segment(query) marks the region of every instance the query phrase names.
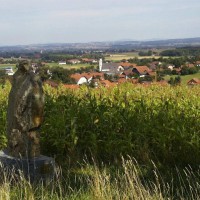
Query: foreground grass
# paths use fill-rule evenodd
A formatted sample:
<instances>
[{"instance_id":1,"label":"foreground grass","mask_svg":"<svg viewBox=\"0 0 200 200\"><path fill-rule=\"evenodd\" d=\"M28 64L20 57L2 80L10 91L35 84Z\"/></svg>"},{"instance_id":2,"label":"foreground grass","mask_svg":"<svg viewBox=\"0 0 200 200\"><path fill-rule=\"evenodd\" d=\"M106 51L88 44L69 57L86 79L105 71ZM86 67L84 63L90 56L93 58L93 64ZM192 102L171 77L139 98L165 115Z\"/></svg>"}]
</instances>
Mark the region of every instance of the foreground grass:
<instances>
[{"instance_id":1,"label":"foreground grass","mask_svg":"<svg viewBox=\"0 0 200 200\"><path fill-rule=\"evenodd\" d=\"M36 185L30 183L24 179L22 175L17 179L12 176L8 179L4 174L3 182L0 186L0 200L20 199L25 199L32 200L36 199L51 200L66 200L64 199L73 200L104 200L119 199L126 200L130 199L153 200L162 200L166 199L170 200L175 199L200 199L200 179L199 172L192 172L190 167L186 168L182 171L176 170L176 175L170 177L171 181L166 183L162 177L161 177L155 166L152 170L152 179L147 179L141 175L142 168L138 166L137 162L132 159L124 160L121 168L106 167L100 167L94 164L92 165L86 164L75 170L68 170L68 173L63 176L60 170L58 170L54 180L50 183L46 184L41 183Z\"/></svg>"}]
</instances>

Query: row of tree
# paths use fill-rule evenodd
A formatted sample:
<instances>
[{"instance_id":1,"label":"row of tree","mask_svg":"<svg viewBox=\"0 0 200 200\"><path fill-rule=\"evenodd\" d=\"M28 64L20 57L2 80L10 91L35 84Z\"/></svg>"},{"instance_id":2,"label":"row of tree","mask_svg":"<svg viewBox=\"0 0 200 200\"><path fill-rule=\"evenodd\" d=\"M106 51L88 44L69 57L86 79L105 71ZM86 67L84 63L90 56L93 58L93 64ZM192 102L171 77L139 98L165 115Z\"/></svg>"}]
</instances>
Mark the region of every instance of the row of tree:
<instances>
[{"instance_id":1,"label":"row of tree","mask_svg":"<svg viewBox=\"0 0 200 200\"><path fill-rule=\"evenodd\" d=\"M180 48L165 50L160 53L161 56L173 56L171 57L176 56L199 56L200 54L200 48L198 47L183 47L185 48Z\"/></svg>"}]
</instances>

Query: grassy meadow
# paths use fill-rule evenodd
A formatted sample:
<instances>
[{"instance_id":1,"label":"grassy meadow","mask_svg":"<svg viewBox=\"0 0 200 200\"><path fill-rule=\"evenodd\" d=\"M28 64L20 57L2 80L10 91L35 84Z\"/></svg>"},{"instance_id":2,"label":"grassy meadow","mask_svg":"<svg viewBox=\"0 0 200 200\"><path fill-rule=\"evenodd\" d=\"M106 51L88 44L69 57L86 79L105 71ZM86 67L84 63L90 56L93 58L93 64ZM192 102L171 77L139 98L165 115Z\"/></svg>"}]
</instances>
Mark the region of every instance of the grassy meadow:
<instances>
[{"instance_id":1,"label":"grassy meadow","mask_svg":"<svg viewBox=\"0 0 200 200\"><path fill-rule=\"evenodd\" d=\"M66 69L73 69L86 68L91 66L92 65L96 67L97 67L97 64L86 64L88 63L80 64L82 63L78 64L70 64L60 65L57 63L46 63L47 66L52 67L62 67Z\"/></svg>"},{"instance_id":2,"label":"grassy meadow","mask_svg":"<svg viewBox=\"0 0 200 200\"><path fill-rule=\"evenodd\" d=\"M0 69L3 69L7 67L11 67L15 68L17 66L14 64L0 64Z\"/></svg>"},{"instance_id":3,"label":"grassy meadow","mask_svg":"<svg viewBox=\"0 0 200 200\"><path fill-rule=\"evenodd\" d=\"M138 57L138 53L137 52L133 52L131 53L123 53L119 54L121 53L115 54L111 54L107 56L105 56L105 60L116 61L120 61L124 59L128 59L136 57Z\"/></svg>"},{"instance_id":4,"label":"grassy meadow","mask_svg":"<svg viewBox=\"0 0 200 200\"><path fill-rule=\"evenodd\" d=\"M181 84L186 85L188 81L192 79L192 78L196 78L200 79L200 72L197 72L199 73L188 75L184 75L180 76L181 78ZM165 80L170 80L171 77L174 78L178 75L170 75L172 76L167 75L169 76L165 76Z\"/></svg>"},{"instance_id":5,"label":"grassy meadow","mask_svg":"<svg viewBox=\"0 0 200 200\"><path fill-rule=\"evenodd\" d=\"M125 53L119 53L115 54L105 55L105 60L111 61L114 62L119 62L124 59L128 60L129 59L137 57L139 59L149 58L153 58L157 59L161 56L140 56L139 57L138 52L127 52L129 53L123 52ZM167 57L162 57L165 58L169 58Z\"/></svg>"}]
</instances>

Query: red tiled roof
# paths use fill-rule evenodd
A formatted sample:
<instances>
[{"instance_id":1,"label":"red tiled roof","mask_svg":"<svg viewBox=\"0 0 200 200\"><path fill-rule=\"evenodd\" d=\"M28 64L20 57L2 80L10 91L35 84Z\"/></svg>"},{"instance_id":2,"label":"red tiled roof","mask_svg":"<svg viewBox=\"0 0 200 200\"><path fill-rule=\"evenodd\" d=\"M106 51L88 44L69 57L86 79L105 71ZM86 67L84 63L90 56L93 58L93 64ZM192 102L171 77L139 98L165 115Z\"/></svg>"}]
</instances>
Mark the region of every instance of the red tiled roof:
<instances>
[{"instance_id":1,"label":"red tiled roof","mask_svg":"<svg viewBox=\"0 0 200 200\"><path fill-rule=\"evenodd\" d=\"M71 89L78 89L79 87L79 85L73 84L63 84L63 87Z\"/></svg>"},{"instance_id":2,"label":"red tiled roof","mask_svg":"<svg viewBox=\"0 0 200 200\"><path fill-rule=\"evenodd\" d=\"M51 86L52 87L58 87L58 83L55 82L50 80L47 80L43 83L46 84L47 84Z\"/></svg>"},{"instance_id":3,"label":"red tiled roof","mask_svg":"<svg viewBox=\"0 0 200 200\"><path fill-rule=\"evenodd\" d=\"M134 69L135 69L141 74L145 72L150 72L151 70L146 66L135 66Z\"/></svg>"},{"instance_id":4,"label":"red tiled roof","mask_svg":"<svg viewBox=\"0 0 200 200\"><path fill-rule=\"evenodd\" d=\"M196 64L200 64L200 61L196 61Z\"/></svg>"},{"instance_id":5,"label":"red tiled roof","mask_svg":"<svg viewBox=\"0 0 200 200\"><path fill-rule=\"evenodd\" d=\"M98 77L98 76L102 78L104 77L104 74L103 73L95 72L90 72L92 73L87 73L77 74L79 73L73 74L72 73L71 78L75 79L77 82L81 77L85 77L87 79Z\"/></svg>"},{"instance_id":6,"label":"red tiled roof","mask_svg":"<svg viewBox=\"0 0 200 200\"><path fill-rule=\"evenodd\" d=\"M71 60L67 60L68 62L79 61L79 59L69 59Z\"/></svg>"},{"instance_id":7,"label":"red tiled roof","mask_svg":"<svg viewBox=\"0 0 200 200\"><path fill-rule=\"evenodd\" d=\"M186 65L190 68L195 67L195 65L190 63L191 64Z\"/></svg>"},{"instance_id":8,"label":"red tiled roof","mask_svg":"<svg viewBox=\"0 0 200 200\"><path fill-rule=\"evenodd\" d=\"M94 59L84 58L80 59L85 62L92 62L96 60Z\"/></svg>"},{"instance_id":9,"label":"red tiled roof","mask_svg":"<svg viewBox=\"0 0 200 200\"><path fill-rule=\"evenodd\" d=\"M200 79L196 78L192 78L194 79L189 80L187 84L200 84Z\"/></svg>"},{"instance_id":10,"label":"red tiled roof","mask_svg":"<svg viewBox=\"0 0 200 200\"><path fill-rule=\"evenodd\" d=\"M175 70L177 72L181 72L181 68L173 68L173 70Z\"/></svg>"},{"instance_id":11,"label":"red tiled roof","mask_svg":"<svg viewBox=\"0 0 200 200\"><path fill-rule=\"evenodd\" d=\"M162 80L160 81L154 82L153 84L164 86L168 85L168 81L164 80Z\"/></svg>"},{"instance_id":12,"label":"red tiled roof","mask_svg":"<svg viewBox=\"0 0 200 200\"><path fill-rule=\"evenodd\" d=\"M102 86L109 87L117 85L116 84L116 83L111 82L107 80L101 80L100 83Z\"/></svg>"},{"instance_id":13,"label":"red tiled roof","mask_svg":"<svg viewBox=\"0 0 200 200\"><path fill-rule=\"evenodd\" d=\"M80 77L84 77L88 79L89 79L93 77L91 73L84 73L80 74L82 76Z\"/></svg>"},{"instance_id":14,"label":"red tiled roof","mask_svg":"<svg viewBox=\"0 0 200 200\"><path fill-rule=\"evenodd\" d=\"M155 76L155 72L149 71L148 70L148 74L151 76Z\"/></svg>"},{"instance_id":15,"label":"red tiled roof","mask_svg":"<svg viewBox=\"0 0 200 200\"><path fill-rule=\"evenodd\" d=\"M138 79L130 79L130 82L134 84L137 84L138 83Z\"/></svg>"},{"instance_id":16,"label":"red tiled roof","mask_svg":"<svg viewBox=\"0 0 200 200\"><path fill-rule=\"evenodd\" d=\"M123 74L128 76L129 75L133 75L134 74L132 70L133 69L127 69L129 70L125 70L124 69Z\"/></svg>"},{"instance_id":17,"label":"red tiled roof","mask_svg":"<svg viewBox=\"0 0 200 200\"><path fill-rule=\"evenodd\" d=\"M123 62L122 62L119 64L123 67L133 67L137 65L135 63Z\"/></svg>"},{"instance_id":18,"label":"red tiled roof","mask_svg":"<svg viewBox=\"0 0 200 200\"><path fill-rule=\"evenodd\" d=\"M120 78L126 78L126 75L125 74L121 74L117 76Z\"/></svg>"},{"instance_id":19,"label":"red tiled roof","mask_svg":"<svg viewBox=\"0 0 200 200\"><path fill-rule=\"evenodd\" d=\"M76 73L77 74L73 74L72 73L71 78L75 79L76 83L77 82L79 81L81 77L84 77L80 74Z\"/></svg>"},{"instance_id":20,"label":"red tiled roof","mask_svg":"<svg viewBox=\"0 0 200 200\"><path fill-rule=\"evenodd\" d=\"M90 73L94 76L92 77L98 77L96 76L104 77L104 73L96 72L94 72Z\"/></svg>"},{"instance_id":21,"label":"red tiled roof","mask_svg":"<svg viewBox=\"0 0 200 200\"><path fill-rule=\"evenodd\" d=\"M127 79L123 78L119 78L117 82L120 83L128 82L127 81Z\"/></svg>"}]
</instances>

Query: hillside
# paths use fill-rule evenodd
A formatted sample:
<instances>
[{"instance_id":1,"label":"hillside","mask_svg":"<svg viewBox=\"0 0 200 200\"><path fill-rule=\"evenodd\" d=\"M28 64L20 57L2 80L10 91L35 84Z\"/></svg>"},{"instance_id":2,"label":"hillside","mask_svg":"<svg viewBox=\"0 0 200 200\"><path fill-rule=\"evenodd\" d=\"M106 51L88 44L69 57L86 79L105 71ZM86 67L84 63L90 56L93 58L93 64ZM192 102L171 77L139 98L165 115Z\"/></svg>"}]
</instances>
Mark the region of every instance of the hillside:
<instances>
[{"instance_id":1,"label":"hillside","mask_svg":"<svg viewBox=\"0 0 200 200\"><path fill-rule=\"evenodd\" d=\"M48 51L52 50L56 51L82 49L104 50L107 49L125 49L142 48L146 48L167 47L173 47L194 46L199 46L200 44L200 37L196 37L198 38L193 38L173 39L158 40L144 41L130 41L132 40L126 41L115 41L97 42L77 43L59 43L39 44L22 45L12 46L2 46L0 47L0 51L35 51L43 49Z\"/></svg>"}]
</instances>

